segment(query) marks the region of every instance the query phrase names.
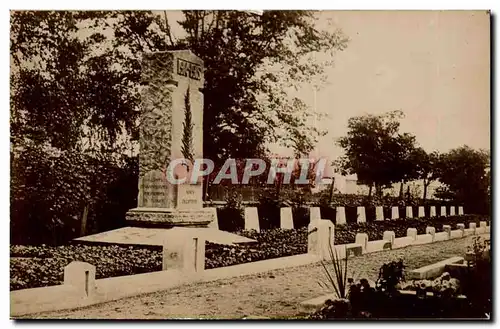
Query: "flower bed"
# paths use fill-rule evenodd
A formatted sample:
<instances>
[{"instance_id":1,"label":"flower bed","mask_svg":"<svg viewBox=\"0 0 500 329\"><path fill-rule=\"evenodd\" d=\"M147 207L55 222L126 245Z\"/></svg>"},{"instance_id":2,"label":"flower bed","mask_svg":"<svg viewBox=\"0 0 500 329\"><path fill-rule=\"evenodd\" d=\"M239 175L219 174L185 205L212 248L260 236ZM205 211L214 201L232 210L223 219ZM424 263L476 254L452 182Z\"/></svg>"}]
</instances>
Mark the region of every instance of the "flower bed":
<instances>
[{"instance_id":1,"label":"flower bed","mask_svg":"<svg viewBox=\"0 0 500 329\"><path fill-rule=\"evenodd\" d=\"M144 273L162 270L162 247L125 247L113 245L102 246L68 245L55 247L43 246L10 246L10 270L11 276L9 289L13 290L63 284L64 267L73 261L84 261L96 266L96 279L111 277ZM299 254L307 252L307 232L305 228L298 230L287 231L279 229L269 230L258 233L254 231L244 231L239 234L258 240L258 243L248 246L229 246L206 243L206 259L205 268L207 269Z\"/></svg>"},{"instance_id":2,"label":"flower bed","mask_svg":"<svg viewBox=\"0 0 500 329\"><path fill-rule=\"evenodd\" d=\"M73 261L80 261L87 262L96 266L96 279L103 278L143 273L161 270L162 264L162 254L160 248L131 247L124 247L113 245L101 246L69 245L54 247L43 246L11 246L10 251L11 255L10 264L10 289L13 290L63 284L64 267Z\"/></svg>"}]
</instances>

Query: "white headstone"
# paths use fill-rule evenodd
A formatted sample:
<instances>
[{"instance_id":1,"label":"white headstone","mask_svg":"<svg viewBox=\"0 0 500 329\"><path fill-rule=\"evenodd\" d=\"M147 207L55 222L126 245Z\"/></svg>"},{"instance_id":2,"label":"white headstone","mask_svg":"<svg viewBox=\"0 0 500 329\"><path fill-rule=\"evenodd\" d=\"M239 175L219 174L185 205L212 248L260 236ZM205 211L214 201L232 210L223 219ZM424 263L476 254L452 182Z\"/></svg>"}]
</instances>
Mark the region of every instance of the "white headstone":
<instances>
[{"instance_id":1,"label":"white headstone","mask_svg":"<svg viewBox=\"0 0 500 329\"><path fill-rule=\"evenodd\" d=\"M421 218L425 217L425 210L424 206L419 206L418 209L418 217Z\"/></svg>"},{"instance_id":2,"label":"white headstone","mask_svg":"<svg viewBox=\"0 0 500 329\"><path fill-rule=\"evenodd\" d=\"M280 209L280 227L283 229L293 229L294 227L293 221L292 208L290 207L285 207Z\"/></svg>"},{"instance_id":3,"label":"white headstone","mask_svg":"<svg viewBox=\"0 0 500 329\"><path fill-rule=\"evenodd\" d=\"M336 224L338 225L342 225L346 224L346 220L345 209L344 207L336 207Z\"/></svg>"},{"instance_id":4,"label":"white headstone","mask_svg":"<svg viewBox=\"0 0 500 329\"><path fill-rule=\"evenodd\" d=\"M258 232L260 232L259 220L257 207L245 207L244 212L245 226L245 230L254 230Z\"/></svg>"},{"instance_id":5,"label":"white headstone","mask_svg":"<svg viewBox=\"0 0 500 329\"><path fill-rule=\"evenodd\" d=\"M430 217L436 217L436 208L435 206L431 206L430 209Z\"/></svg>"},{"instance_id":6,"label":"white headstone","mask_svg":"<svg viewBox=\"0 0 500 329\"><path fill-rule=\"evenodd\" d=\"M480 227L487 227L487 222L485 221L480 221Z\"/></svg>"},{"instance_id":7,"label":"white headstone","mask_svg":"<svg viewBox=\"0 0 500 329\"><path fill-rule=\"evenodd\" d=\"M464 213L463 206L459 206L458 209L458 215L464 215Z\"/></svg>"},{"instance_id":8,"label":"white headstone","mask_svg":"<svg viewBox=\"0 0 500 329\"><path fill-rule=\"evenodd\" d=\"M455 215L455 206L451 206L450 209L450 214L448 215L453 216Z\"/></svg>"},{"instance_id":9,"label":"white headstone","mask_svg":"<svg viewBox=\"0 0 500 329\"><path fill-rule=\"evenodd\" d=\"M366 222L366 218L365 207L361 206L358 206L357 209L357 222L360 223L364 223Z\"/></svg>"},{"instance_id":10,"label":"white headstone","mask_svg":"<svg viewBox=\"0 0 500 329\"><path fill-rule=\"evenodd\" d=\"M383 240L390 241L392 245L393 244L395 239L395 232L393 231L384 231L383 236Z\"/></svg>"},{"instance_id":11,"label":"white headstone","mask_svg":"<svg viewBox=\"0 0 500 329\"><path fill-rule=\"evenodd\" d=\"M426 232L424 233L431 235L432 237L432 241L436 240L435 239L435 234L436 232L435 227L431 227L429 226L427 227L426 228Z\"/></svg>"},{"instance_id":12,"label":"white headstone","mask_svg":"<svg viewBox=\"0 0 500 329\"><path fill-rule=\"evenodd\" d=\"M92 297L95 293L96 289L95 280L95 266L85 262L73 261L64 268L64 285L72 286L77 290L78 294L84 297Z\"/></svg>"},{"instance_id":13,"label":"white headstone","mask_svg":"<svg viewBox=\"0 0 500 329\"><path fill-rule=\"evenodd\" d=\"M207 207L206 209L211 212L213 213L214 220L213 221L209 223L208 227L211 228L219 230L217 229L219 229L217 213L217 209L214 207Z\"/></svg>"},{"instance_id":14,"label":"white headstone","mask_svg":"<svg viewBox=\"0 0 500 329\"><path fill-rule=\"evenodd\" d=\"M449 225L443 225L443 232L447 232L448 234L448 238L451 238L451 226Z\"/></svg>"},{"instance_id":15,"label":"white headstone","mask_svg":"<svg viewBox=\"0 0 500 329\"><path fill-rule=\"evenodd\" d=\"M177 270L187 274L192 273L200 273L204 271L205 263L205 239L199 235L195 236L189 236L181 235L176 239L170 237L164 241L163 248L163 257L162 270Z\"/></svg>"},{"instance_id":16,"label":"white headstone","mask_svg":"<svg viewBox=\"0 0 500 329\"><path fill-rule=\"evenodd\" d=\"M473 223L469 223L469 228L474 231L474 235L475 234L476 226L477 226L475 222L471 222Z\"/></svg>"},{"instance_id":17,"label":"white headstone","mask_svg":"<svg viewBox=\"0 0 500 329\"><path fill-rule=\"evenodd\" d=\"M330 255L330 248L334 249L335 227L330 220L323 220L315 222L308 224L308 254L316 255L323 259L329 259Z\"/></svg>"},{"instance_id":18,"label":"white headstone","mask_svg":"<svg viewBox=\"0 0 500 329\"><path fill-rule=\"evenodd\" d=\"M457 229L464 230L465 228L465 224L461 223L457 223Z\"/></svg>"},{"instance_id":19,"label":"white headstone","mask_svg":"<svg viewBox=\"0 0 500 329\"><path fill-rule=\"evenodd\" d=\"M362 248L362 252L365 253L366 251L367 246L368 242L368 235L365 233L357 233L355 237L355 243L357 244L361 244Z\"/></svg>"},{"instance_id":20,"label":"white headstone","mask_svg":"<svg viewBox=\"0 0 500 329\"><path fill-rule=\"evenodd\" d=\"M311 207L310 210L310 223L321 220L321 216L320 209L319 207Z\"/></svg>"},{"instance_id":21,"label":"white headstone","mask_svg":"<svg viewBox=\"0 0 500 329\"><path fill-rule=\"evenodd\" d=\"M415 241L417 237L417 229L415 228L408 228L407 231L407 237L412 237Z\"/></svg>"},{"instance_id":22,"label":"white headstone","mask_svg":"<svg viewBox=\"0 0 500 329\"><path fill-rule=\"evenodd\" d=\"M447 215L446 210L446 206L441 206L440 213L441 216L445 216Z\"/></svg>"},{"instance_id":23,"label":"white headstone","mask_svg":"<svg viewBox=\"0 0 500 329\"><path fill-rule=\"evenodd\" d=\"M413 213L412 206L406 206L406 218L408 219L413 218Z\"/></svg>"},{"instance_id":24,"label":"white headstone","mask_svg":"<svg viewBox=\"0 0 500 329\"><path fill-rule=\"evenodd\" d=\"M393 206L395 207L392 207L391 219L399 219L399 208L397 206Z\"/></svg>"},{"instance_id":25,"label":"white headstone","mask_svg":"<svg viewBox=\"0 0 500 329\"><path fill-rule=\"evenodd\" d=\"M384 216L383 207L381 206L377 206L376 209L376 218L377 222L379 220L384 220Z\"/></svg>"}]
</instances>

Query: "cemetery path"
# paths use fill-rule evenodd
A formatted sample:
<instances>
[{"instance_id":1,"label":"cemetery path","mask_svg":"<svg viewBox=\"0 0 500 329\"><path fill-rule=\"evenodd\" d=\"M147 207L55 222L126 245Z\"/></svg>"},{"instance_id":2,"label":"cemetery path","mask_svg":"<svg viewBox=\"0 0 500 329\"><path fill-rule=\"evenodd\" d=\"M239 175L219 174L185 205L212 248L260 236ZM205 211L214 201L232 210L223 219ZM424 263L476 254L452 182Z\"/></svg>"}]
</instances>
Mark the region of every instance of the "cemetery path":
<instances>
[{"instance_id":1,"label":"cemetery path","mask_svg":"<svg viewBox=\"0 0 500 329\"><path fill-rule=\"evenodd\" d=\"M299 302L328 293L318 285L319 280L324 280L325 276L320 263L292 268L275 270L264 273L182 286L167 290L119 300L79 309L50 312L26 316L22 318L108 319L156 319L179 318L229 318L236 319L248 316L263 316L275 318L291 317L299 313ZM354 273L354 278L365 278L376 280L380 266L384 263L402 258L408 270L420 267L451 257L464 254L472 240L472 236L466 238L367 254L350 259L349 267Z\"/></svg>"}]
</instances>

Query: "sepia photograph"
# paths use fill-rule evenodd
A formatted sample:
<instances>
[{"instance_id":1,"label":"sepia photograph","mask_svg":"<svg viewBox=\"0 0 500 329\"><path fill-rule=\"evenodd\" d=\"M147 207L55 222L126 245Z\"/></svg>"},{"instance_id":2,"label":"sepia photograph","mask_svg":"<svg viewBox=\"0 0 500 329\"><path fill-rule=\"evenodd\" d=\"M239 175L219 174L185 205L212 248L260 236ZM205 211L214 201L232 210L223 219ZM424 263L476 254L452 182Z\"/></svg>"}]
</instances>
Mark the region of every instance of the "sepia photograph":
<instances>
[{"instance_id":1,"label":"sepia photograph","mask_svg":"<svg viewBox=\"0 0 500 329\"><path fill-rule=\"evenodd\" d=\"M485 10L10 10L9 130L9 267L11 320L176 320L180 319L340 321L351 320L491 320L493 316L493 264L490 248L492 211L492 49L493 13Z\"/></svg>"}]
</instances>

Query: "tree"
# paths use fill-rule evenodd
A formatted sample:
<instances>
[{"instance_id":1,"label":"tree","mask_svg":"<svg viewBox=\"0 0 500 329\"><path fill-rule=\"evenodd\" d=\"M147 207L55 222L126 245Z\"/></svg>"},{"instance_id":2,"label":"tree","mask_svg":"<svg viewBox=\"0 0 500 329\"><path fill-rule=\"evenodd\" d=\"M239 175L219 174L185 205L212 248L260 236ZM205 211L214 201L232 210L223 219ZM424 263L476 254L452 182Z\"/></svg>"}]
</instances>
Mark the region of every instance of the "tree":
<instances>
[{"instance_id":1,"label":"tree","mask_svg":"<svg viewBox=\"0 0 500 329\"><path fill-rule=\"evenodd\" d=\"M420 147L417 147L412 155L412 159L416 165L416 178L423 180L423 200L425 201L427 198L428 188L430 184L438 179L441 166L439 162L440 160L440 154L436 151L428 153Z\"/></svg>"},{"instance_id":2,"label":"tree","mask_svg":"<svg viewBox=\"0 0 500 329\"><path fill-rule=\"evenodd\" d=\"M313 83L322 77L326 66L331 64L335 51L345 49L348 40L339 30L333 29L327 31L316 28L314 11L266 11L261 15L235 11L184 11L184 18L179 22L185 34L175 40L172 33L173 26L166 15L149 11L12 11L11 16L11 143L14 162L19 160L18 154L36 145L42 148L40 152L66 152L83 157L85 164L94 162L87 159L107 159L126 170L131 168L124 167L123 154L133 155L134 145L138 139L139 126L141 57L143 52L190 49L205 61L204 116L204 155L218 163L228 157L240 158L260 156L266 152L266 142L291 141L298 153L308 153L321 132L307 125L308 118L316 114L309 109L301 99L291 96L290 90L302 83ZM60 167L59 180L74 175L80 162L76 161L72 165ZM91 193L84 198L75 194L75 204L81 207L86 204L85 200L94 200L97 196ZM319 52L327 52L330 56L323 61L311 59ZM31 181L33 185L50 183L50 176L45 180L38 176L38 181ZM13 179L11 189L22 187L25 182Z\"/></svg>"},{"instance_id":3,"label":"tree","mask_svg":"<svg viewBox=\"0 0 500 329\"><path fill-rule=\"evenodd\" d=\"M188 87L184 100L185 102L185 106L184 113L185 111L185 116L183 124L183 134L181 151L185 159L190 160L192 163L194 159L193 150L193 140L192 142L193 134L193 129L191 109L190 100L190 91Z\"/></svg>"},{"instance_id":4,"label":"tree","mask_svg":"<svg viewBox=\"0 0 500 329\"><path fill-rule=\"evenodd\" d=\"M438 180L446 186L448 191L455 201L465 205L468 212L489 213L490 197L490 156L489 152L482 150L475 150L467 146L463 146L446 153L441 156Z\"/></svg>"},{"instance_id":5,"label":"tree","mask_svg":"<svg viewBox=\"0 0 500 329\"><path fill-rule=\"evenodd\" d=\"M348 132L346 136L339 139L338 143L345 151L345 155L339 158L335 163L341 174L357 174L358 182L369 186L369 197L374 185L378 193L385 187L413 176L410 155L414 148L415 137L409 134L399 134L399 121L403 116L402 111L392 111L381 115L368 115L355 117L348 119Z\"/></svg>"}]
</instances>

